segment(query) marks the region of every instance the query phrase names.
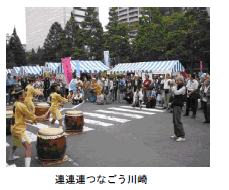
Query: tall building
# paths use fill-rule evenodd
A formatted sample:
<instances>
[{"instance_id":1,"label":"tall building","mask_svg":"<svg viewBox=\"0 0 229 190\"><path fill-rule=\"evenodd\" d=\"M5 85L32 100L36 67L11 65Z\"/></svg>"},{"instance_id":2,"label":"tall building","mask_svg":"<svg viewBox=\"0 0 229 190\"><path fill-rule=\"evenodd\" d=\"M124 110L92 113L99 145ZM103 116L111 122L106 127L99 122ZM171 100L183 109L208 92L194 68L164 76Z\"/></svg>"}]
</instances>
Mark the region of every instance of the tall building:
<instances>
[{"instance_id":1,"label":"tall building","mask_svg":"<svg viewBox=\"0 0 229 190\"><path fill-rule=\"evenodd\" d=\"M76 22L80 24L83 20L84 22L85 14L87 7L73 7L73 14ZM98 14L97 18L99 21L99 7L94 7L94 12L95 10Z\"/></svg>"},{"instance_id":2,"label":"tall building","mask_svg":"<svg viewBox=\"0 0 229 190\"><path fill-rule=\"evenodd\" d=\"M26 49L29 53L32 49L37 50L39 46L43 47L44 42L49 32L49 30L51 26L54 22L58 22L64 30L64 28L67 22L70 18L71 17L71 13L73 13L75 20L80 24L84 19L85 12L87 8L88 7L27 7L25 8L26 24ZM95 8L96 11L99 11L99 8Z\"/></svg>"},{"instance_id":3,"label":"tall building","mask_svg":"<svg viewBox=\"0 0 229 190\"><path fill-rule=\"evenodd\" d=\"M138 21L139 15L141 15L141 11L142 11L141 7L116 7L116 11L118 12L118 21L121 22L134 22ZM167 16L171 16L173 13L178 12L185 12L189 9L193 9L193 8L201 10L207 10L210 16L210 7L159 7L160 12L164 15ZM111 6L110 9L112 8Z\"/></svg>"},{"instance_id":4,"label":"tall building","mask_svg":"<svg viewBox=\"0 0 229 190\"><path fill-rule=\"evenodd\" d=\"M116 10L118 13L118 21L121 22L134 22L138 21L138 18L141 13L141 8L139 7L117 7ZM112 8L111 6L110 9Z\"/></svg>"}]
</instances>

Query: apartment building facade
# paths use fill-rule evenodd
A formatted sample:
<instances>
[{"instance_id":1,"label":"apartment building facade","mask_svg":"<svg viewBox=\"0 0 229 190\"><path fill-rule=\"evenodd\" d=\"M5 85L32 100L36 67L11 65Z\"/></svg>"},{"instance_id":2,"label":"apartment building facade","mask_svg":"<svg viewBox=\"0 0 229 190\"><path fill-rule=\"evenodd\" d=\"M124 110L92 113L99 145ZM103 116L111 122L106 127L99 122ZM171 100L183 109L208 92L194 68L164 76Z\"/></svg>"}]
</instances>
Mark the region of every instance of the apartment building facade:
<instances>
[{"instance_id":1,"label":"apartment building facade","mask_svg":"<svg viewBox=\"0 0 229 190\"><path fill-rule=\"evenodd\" d=\"M27 7L25 8L26 26L26 49L29 53L32 49L37 50L39 46L43 47L44 42L49 32L49 30L51 26L54 22L58 22L64 30L64 28L67 22L70 18L71 17L71 13L73 13L75 21L80 24L84 19L87 7ZM99 12L99 8L96 7L95 10ZM98 18L99 20L99 15Z\"/></svg>"}]
</instances>

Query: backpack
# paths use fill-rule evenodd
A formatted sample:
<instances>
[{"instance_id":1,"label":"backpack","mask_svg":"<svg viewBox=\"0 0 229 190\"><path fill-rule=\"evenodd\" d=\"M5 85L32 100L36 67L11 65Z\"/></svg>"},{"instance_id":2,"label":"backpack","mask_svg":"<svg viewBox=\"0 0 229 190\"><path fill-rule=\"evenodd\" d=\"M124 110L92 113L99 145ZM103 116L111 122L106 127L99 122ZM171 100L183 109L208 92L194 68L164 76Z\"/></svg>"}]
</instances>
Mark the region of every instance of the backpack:
<instances>
[{"instance_id":1,"label":"backpack","mask_svg":"<svg viewBox=\"0 0 229 190\"><path fill-rule=\"evenodd\" d=\"M119 87L120 92L122 92L126 91L126 86L124 86L125 82L124 80L121 80Z\"/></svg>"}]
</instances>

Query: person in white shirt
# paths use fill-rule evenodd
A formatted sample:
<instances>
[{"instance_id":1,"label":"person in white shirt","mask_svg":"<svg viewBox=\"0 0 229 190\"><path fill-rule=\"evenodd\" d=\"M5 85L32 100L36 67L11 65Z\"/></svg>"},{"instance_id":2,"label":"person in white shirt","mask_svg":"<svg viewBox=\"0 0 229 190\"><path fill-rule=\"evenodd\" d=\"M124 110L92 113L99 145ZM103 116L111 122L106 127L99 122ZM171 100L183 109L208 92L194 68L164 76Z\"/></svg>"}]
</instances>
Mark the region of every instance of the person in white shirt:
<instances>
[{"instance_id":1,"label":"person in white shirt","mask_svg":"<svg viewBox=\"0 0 229 190\"><path fill-rule=\"evenodd\" d=\"M73 94L76 94L78 89L82 90L81 89L81 88L83 85L82 81L80 79L78 75L76 78L74 74L74 77L71 81L69 85L69 91L72 90L73 90Z\"/></svg>"},{"instance_id":2,"label":"person in white shirt","mask_svg":"<svg viewBox=\"0 0 229 190\"><path fill-rule=\"evenodd\" d=\"M138 106L141 108L142 107L143 95L141 91L140 92L139 88L137 88L135 94L134 92L133 103L133 107L137 107L135 106L139 107Z\"/></svg>"},{"instance_id":3,"label":"person in white shirt","mask_svg":"<svg viewBox=\"0 0 229 190\"><path fill-rule=\"evenodd\" d=\"M211 80L207 79L204 81L204 85L200 88L200 92L202 99L201 98L203 109L204 114L205 118L205 121L202 123L210 123L210 81Z\"/></svg>"},{"instance_id":4,"label":"person in white shirt","mask_svg":"<svg viewBox=\"0 0 229 190\"><path fill-rule=\"evenodd\" d=\"M164 97L165 97L164 105L163 109L166 109L168 106L170 94L170 85L171 79L170 74L166 74L166 78L162 81L162 84L164 84L164 89L163 87L165 95Z\"/></svg>"},{"instance_id":5,"label":"person in white shirt","mask_svg":"<svg viewBox=\"0 0 229 190\"><path fill-rule=\"evenodd\" d=\"M110 78L108 78L108 88L111 93L112 95L113 93L113 80L110 80Z\"/></svg>"},{"instance_id":6,"label":"person in white shirt","mask_svg":"<svg viewBox=\"0 0 229 190\"><path fill-rule=\"evenodd\" d=\"M175 87L173 82L171 82L171 92L174 96L171 107L173 108L173 117L174 131L174 135L170 137L178 142L185 141L185 134L182 122L181 121L181 115L183 104L184 97L186 92L184 84L184 79L182 76L178 76L177 79L177 84Z\"/></svg>"},{"instance_id":7,"label":"person in white shirt","mask_svg":"<svg viewBox=\"0 0 229 190\"><path fill-rule=\"evenodd\" d=\"M83 96L79 88L77 91L77 93L73 99L73 105L79 105L77 104L82 103L83 99Z\"/></svg>"},{"instance_id":8,"label":"person in white shirt","mask_svg":"<svg viewBox=\"0 0 229 190\"><path fill-rule=\"evenodd\" d=\"M197 80L195 78L195 74L192 74L190 80L189 79L186 86L187 88L187 94L186 109L186 113L182 116L187 116L189 115L189 111L190 107L191 107L193 114L191 118L193 119L196 118L196 113L198 105L197 94L198 89L198 85L199 85Z\"/></svg>"}]
</instances>

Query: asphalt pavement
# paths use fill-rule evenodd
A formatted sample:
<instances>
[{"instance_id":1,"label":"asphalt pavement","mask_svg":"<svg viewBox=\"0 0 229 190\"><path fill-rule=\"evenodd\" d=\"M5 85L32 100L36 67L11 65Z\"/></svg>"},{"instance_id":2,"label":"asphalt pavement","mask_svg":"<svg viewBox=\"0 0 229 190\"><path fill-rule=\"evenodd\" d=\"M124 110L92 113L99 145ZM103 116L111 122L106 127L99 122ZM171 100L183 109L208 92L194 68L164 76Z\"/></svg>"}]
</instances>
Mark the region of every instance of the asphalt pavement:
<instances>
[{"instance_id":1,"label":"asphalt pavement","mask_svg":"<svg viewBox=\"0 0 229 190\"><path fill-rule=\"evenodd\" d=\"M76 106L69 103L65 104L64 108L59 108L64 118L65 111L72 110L79 110L83 112L84 120L84 133L76 135L67 135L67 145L66 154L68 161L62 163L49 166L44 166L37 162L36 135L41 128L51 127L49 124L41 124L33 125L27 124L27 134L31 140L33 148L32 152L31 167L210 167L210 124L203 124L204 119L203 110L198 110L196 119L191 119L191 114L187 117L182 116L182 120L186 137L186 141L182 142L177 142L169 137L173 134L172 113L166 110L160 108L150 109L143 107L143 109L133 108L127 103L114 103L106 105L99 105L89 102L84 102L82 105ZM12 167L24 167L24 162L25 148L18 148L15 154L21 157L14 161L8 161L9 152L13 143L12 135L6 135L6 165ZM58 122L53 126L58 128Z\"/></svg>"}]
</instances>

